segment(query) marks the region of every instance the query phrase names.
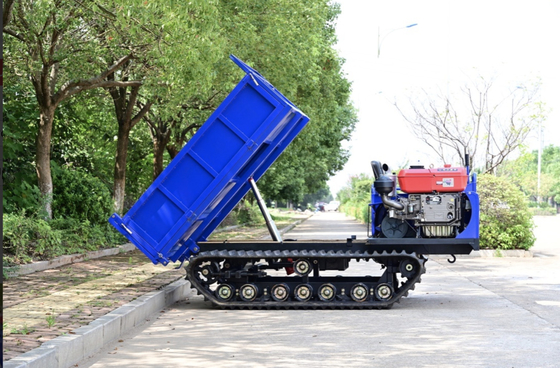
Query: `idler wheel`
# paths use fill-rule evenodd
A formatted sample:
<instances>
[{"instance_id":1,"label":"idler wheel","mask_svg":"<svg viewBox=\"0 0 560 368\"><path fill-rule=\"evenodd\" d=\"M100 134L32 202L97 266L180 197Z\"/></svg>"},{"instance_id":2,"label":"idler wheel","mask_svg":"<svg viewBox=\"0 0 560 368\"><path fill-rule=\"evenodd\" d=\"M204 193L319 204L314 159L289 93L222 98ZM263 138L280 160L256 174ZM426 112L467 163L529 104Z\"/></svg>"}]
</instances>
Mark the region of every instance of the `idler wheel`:
<instances>
[{"instance_id":1,"label":"idler wheel","mask_svg":"<svg viewBox=\"0 0 560 368\"><path fill-rule=\"evenodd\" d=\"M239 296L242 300L246 302L250 302L256 299L258 292L258 290L256 286L252 284L245 284L239 288Z\"/></svg>"},{"instance_id":2,"label":"idler wheel","mask_svg":"<svg viewBox=\"0 0 560 368\"><path fill-rule=\"evenodd\" d=\"M378 300L384 301L388 300L393 296L394 292L394 291L391 285L384 283L378 285L375 289L375 295Z\"/></svg>"},{"instance_id":3,"label":"idler wheel","mask_svg":"<svg viewBox=\"0 0 560 368\"><path fill-rule=\"evenodd\" d=\"M272 299L278 302L282 302L287 300L289 296L290 292L290 288L285 284L275 284L271 289L271 295Z\"/></svg>"},{"instance_id":4,"label":"idler wheel","mask_svg":"<svg viewBox=\"0 0 560 368\"><path fill-rule=\"evenodd\" d=\"M295 299L301 302L304 302L310 300L313 294L313 289L311 285L307 284L300 284L295 287L294 291L294 295Z\"/></svg>"},{"instance_id":5,"label":"idler wheel","mask_svg":"<svg viewBox=\"0 0 560 368\"><path fill-rule=\"evenodd\" d=\"M312 266L308 259L298 259L294 264L294 270L297 275L302 276L307 276L312 270Z\"/></svg>"},{"instance_id":6,"label":"idler wheel","mask_svg":"<svg viewBox=\"0 0 560 368\"><path fill-rule=\"evenodd\" d=\"M409 278L413 277L416 272L416 268L412 261L408 260L407 260L400 262L399 268L400 272L403 277Z\"/></svg>"},{"instance_id":7,"label":"idler wheel","mask_svg":"<svg viewBox=\"0 0 560 368\"><path fill-rule=\"evenodd\" d=\"M367 299L368 295L368 288L362 283L358 283L354 285L353 285L350 291L350 295L353 300L357 302L363 302Z\"/></svg>"},{"instance_id":8,"label":"idler wheel","mask_svg":"<svg viewBox=\"0 0 560 368\"><path fill-rule=\"evenodd\" d=\"M336 287L333 285L329 283L320 286L318 290L318 296L320 300L328 302L334 300L334 299L336 295Z\"/></svg>"},{"instance_id":9,"label":"idler wheel","mask_svg":"<svg viewBox=\"0 0 560 368\"><path fill-rule=\"evenodd\" d=\"M233 287L231 285L227 284L220 284L215 291L215 294L217 298L221 301L226 302L230 300L231 300L234 295L235 291Z\"/></svg>"},{"instance_id":10,"label":"idler wheel","mask_svg":"<svg viewBox=\"0 0 560 368\"><path fill-rule=\"evenodd\" d=\"M198 274L198 278L201 283L205 285L209 285L217 281L217 276L219 273L219 265L214 262L199 266L195 269Z\"/></svg>"}]
</instances>

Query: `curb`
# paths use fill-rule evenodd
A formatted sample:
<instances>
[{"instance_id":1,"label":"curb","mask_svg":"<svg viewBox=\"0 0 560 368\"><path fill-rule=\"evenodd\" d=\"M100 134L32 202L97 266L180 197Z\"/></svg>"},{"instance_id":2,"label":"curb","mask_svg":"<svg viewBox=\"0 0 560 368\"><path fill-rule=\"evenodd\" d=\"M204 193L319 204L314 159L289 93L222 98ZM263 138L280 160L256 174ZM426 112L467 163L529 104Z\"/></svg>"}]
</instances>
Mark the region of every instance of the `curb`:
<instances>
[{"instance_id":1,"label":"curb","mask_svg":"<svg viewBox=\"0 0 560 368\"><path fill-rule=\"evenodd\" d=\"M114 255L131 251L137 248L131 243L127 243L118 247L89 252L82 254L64 255L48 261L40 261L12 267L7 267L8 277L13 277L30 274L35 272L42 271L84 261L90 259L94 259Z\"/></svg>"},{"instance_id":2,"label":"curb","mask_svg":"<svg viewBox=\"0 0 560 368\"><path fill-rule=\"evenodd\" d=\"M190 282L182 279L164 287L160 290L148 293L93 321L88 325L77 328L68 335L63 335L46 342L39 347L3 363L3 367L8 368L68 368L92 356L99 351L106 345L118 339L135 327L142 326L151 315L178 301L187 297L191 294Z\"/></svg>"},{"instance_id":3,"label":"curb","mask_svg":"<svg viewBox=\"0 0 560 368\"><path fill-rule=\"evenodd\" d=\"M310 218L313 215L310 215L310 216L304 219L298 220L288 225L282 229L279 230L279 232L282 236L283 235L287 232L288 232L294 228L298 225ZM261 238L261 240L270 240L273 238L269 235L266 236Z\"/></svg>"},{"instance_id":4,"label":"curb","mask_svg":"<svg viewBox=\"0 0 560 368\"><path fill-rule=\"evenodd\" d=\"M530 258L534 257L533 251L527 250L518 249L510 250L497 250L481 249L483 250L474 251L467 255L454 255L458 258ZM449 255L430 255L429 258L434 259L438 259L449 258Z\"/></svg>"}]
</instances>

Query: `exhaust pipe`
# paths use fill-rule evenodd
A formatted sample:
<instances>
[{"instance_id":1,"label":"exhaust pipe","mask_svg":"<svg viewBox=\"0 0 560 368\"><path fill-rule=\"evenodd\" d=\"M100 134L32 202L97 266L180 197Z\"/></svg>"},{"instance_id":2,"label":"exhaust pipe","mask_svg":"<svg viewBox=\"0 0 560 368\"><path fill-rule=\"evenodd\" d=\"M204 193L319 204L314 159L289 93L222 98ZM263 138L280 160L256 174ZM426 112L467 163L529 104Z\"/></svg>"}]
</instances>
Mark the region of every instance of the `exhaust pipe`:
<instances>
[{"instance_id":1,"label":"exhaust pipe","mask_svg":"<svg viewBox=\"0 0 560 368\"><path fill-rule=\"evenodd\" d=\"M404 209L404 205L402 203L389 199L387 195L385 194L381 194L381 198L384 205L385 204L387 206L392 207L398 210L402 210Z\"/></svg>"},{"instance_id":2,"label":"exhaust pipe","mask_svg":"<svg viewBox=\"0 0 560 368\"><path fill-rule=\"evenodd\" d=\"M374 186L375 190L380 194L382 201L386 206L394 208L398 210L404 210L404 205L396 201L389 199L388 194L392 192L395 184L393 180L387 176L383 174L382 167L379 161L371 161L371 166L375 177Z\"/></svg>"}]
</instances>

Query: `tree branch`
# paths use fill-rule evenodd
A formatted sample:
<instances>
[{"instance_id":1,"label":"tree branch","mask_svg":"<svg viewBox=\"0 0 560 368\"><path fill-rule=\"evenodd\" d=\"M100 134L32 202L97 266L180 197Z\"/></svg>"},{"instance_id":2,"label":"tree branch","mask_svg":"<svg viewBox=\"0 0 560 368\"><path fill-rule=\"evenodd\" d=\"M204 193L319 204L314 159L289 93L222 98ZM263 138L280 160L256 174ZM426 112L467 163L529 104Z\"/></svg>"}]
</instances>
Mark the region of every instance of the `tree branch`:
<instances>
[{"instance_id":1,"label":"tree branch","mask_svg":"<svg viewBox=\"0 0 560 368\"><path fill-rule=\"evenodd\" d=\"M107 77L121 67L121 66L135 57L131 53L118 60L106 70L97 76L87 80L71 81L66 82L53 97L53 101L57 104L75 94L83 90L101 87L123 87L138 86L142 85L142 81L112 81L106 80Z\"/></svg>"},{"instance_id":2,"label":"tree branch","mask_svg":"<svg viewBox=\"0 0 560 368\"><path fill-rule=\"evenodd\" d=\"M3 29L3 33L5 33L14 37L20 41L23 42L25 42L25 38L21 35L10 29L4 27Z\"/></svg>"},{"instance_id":3,"label":"tree branch","mask_svg":"<svg viewBox=\"0 0 560 368\"><path fill-rule=\"evenodd\" d=\"M147 114L151 107L153 103L151 102L147 102L143 107L134 117L131 121L131 125L132 127L138 123L142 118L143 116Z\"/></svg>"},{"instance_id":4,"label":"tree branch","mask_svg":"<svg viewBox=\"0 0 560 368\"><path fill-rule=\"evenodd\" d=\"M4 0L3 9L3 32L5 32L17 38L19 38L14 34L7 32L6 28L11 21L12 17L13 9L13 7L15 0ZM12 32L14 31L9 31Z\"/></svg>"}]
</instances>

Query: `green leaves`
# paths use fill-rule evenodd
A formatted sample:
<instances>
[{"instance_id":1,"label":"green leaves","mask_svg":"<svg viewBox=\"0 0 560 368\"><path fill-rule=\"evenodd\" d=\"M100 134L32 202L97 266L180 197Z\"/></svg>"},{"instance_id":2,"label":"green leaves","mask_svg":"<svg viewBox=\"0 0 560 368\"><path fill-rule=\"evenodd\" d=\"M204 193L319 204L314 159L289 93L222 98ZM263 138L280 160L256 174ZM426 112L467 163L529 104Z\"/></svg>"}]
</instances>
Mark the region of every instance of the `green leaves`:
<instances>
[{"instance_id":1,"label":"green leaves","mask_svg":"<svg viewBox=\"0 0 560 368\"><path fill-rule=\"evenodd\" d=\"M533 226L532 216L528 209L526 201L521 191L507 179L500 177L496 177L489 174L485 174L478 177L478 192L480 199L480 244L482 248L499 249L528 249L533 246L535 238L532 232Z\"/></svg>"},{"instance_id":2,"label":"green leaves","mask_svg":"<svg viewBox=\"0 0 560 368\"><path fill-rule=\"evenodd\" d=\"M556 202L560 202L560 147L552 146L545 147L542 153L540 180L540 189L538 186L538 153L536 150L532 152L523 154L515 160L506 161L496 174L505 177L521 189L524 194L533 201L537 201L539 197L541 201L548 201L549 199Z\"/></svg>"},{"instance_id":3,"label":"green leaves","mask_svg":"<svg viewBox=\"0 0 560 368\"><path fill-rule=\"evenodd\" d=\"M112 207L111 195L106 186L98 179L81 170L63 169L55 171L55 180L56 184L53 197L53 214L55 218L71 218L83 221L87 221L93 224L101 224L106 222L111 213Z\"/></svg>"},{"instance_id":4,"label":"green leaves","mask_svg":"<svg viewBox=\"0 0 560 368\"><path fill-rule=\"evenodd\" d=\"M336 196L341 203L340 207L341 211L365 223L367 222L370 215L369 203L371 202L371 187L374 180L371 176L365 174L361 174L356 176L351 177L347 185L338 192Z\"/></svg>"},{"instance_id":5,"label":"green leaves","mask_svg":"<svg viewBox=\"0 0 560 368\"><path fill-rule=\"evenodd\" d=\"M323 187L328 177L344 166L347 156L339 142L349 138L357 116L349 100L350 85L341 71L342 61L333 49L335 41L334 24L340 8L324 0L298 2L279 0L260 2L245 0L193 1L145 0L105 0L93 3L64 0L53 2L17 1L8 27L23 38L5 34L6 79L14 89L5 88L4 118L9 127L4 127L4 208L11 212L23 208L36 211L35 142L39 117L38 100L45 102L66 86L98 76L117 60L129 55L134 56L115 72L113 82L142 81L139 98L142 103L153 101L152 112L163 120L179 119L172 127L173 135L179 138L187 127L200 125L244 74L227 58L232 52L256 68L311 118L311 122L263 178L262 190L266 197L296 200ZM103 89L92 90L65 99L56 109L51 147L51 159L64 174L54 176L55 202L54 215L77 216L82 210L92 223L91 210L103 212L100 204L90 203L88 209L69 208L65 201L81 201L59 188L71 181L77 195L91 189L93 176L107 188L111 187L117 127L111 98ZM151 182L151 136L145 126L140 124L130 133L127 191L129 202L134 201ZM50 94L29 83L29 75L40 81L40 76L56 76L49 81ZM174 139L184 145L195 130L190 130L184 139ZM57 194L67 199L57 201Z\"/></svg>"}]
</instances>

